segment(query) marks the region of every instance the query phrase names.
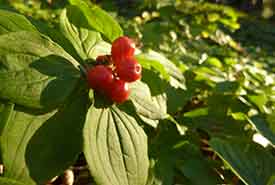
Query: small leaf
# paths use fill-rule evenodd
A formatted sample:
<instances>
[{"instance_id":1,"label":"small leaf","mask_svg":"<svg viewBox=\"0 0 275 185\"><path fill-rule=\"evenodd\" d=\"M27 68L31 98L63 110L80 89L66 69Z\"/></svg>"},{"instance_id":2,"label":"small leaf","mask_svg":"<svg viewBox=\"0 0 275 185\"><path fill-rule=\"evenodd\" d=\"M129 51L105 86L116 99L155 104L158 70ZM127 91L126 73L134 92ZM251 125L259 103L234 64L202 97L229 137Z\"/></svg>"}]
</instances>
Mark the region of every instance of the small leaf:
<instances>
[{"instance_id":1,"label":"small leaf","mask_svg":"<svg viewBox=\"0 0 275 185\"><path fill-rule=\"evenodd\" d=\"M148 53L137 56L140 58L144 64L143 64L146 68L146 62L155 61L151 64L147 64L153 67L155 69L159 71L161 75L165 78L167 78L167 73L168 74L170 75L169 81L171 86L175 87L176 88L186 89L185 83L185 79L182 73L177 67L176 65L162 55L154 51L150 50ZM164 69L156 64L156 62L160 64L164 67Z\"/></svg>"},{"instance_id":2,"label":"small leaf","mask_svg":"<svg viewBox=\"0 0 275 185\"><path fill-rule=\"evenodd\" d=\"M164 79L168 81L169 81L170 76L169 75L165 68L162 64L155 60L150 59L149 60L145 54L140 54L136 56L137 59L144 69L147 69L152 71L153 70L157 71L161 76Z\"/></svg>"},{"instance_id":3,"label":"small leaf","mask_svg":"<svg viewBox=\"0 0 275 185\"><path fill-rule=\"evenodd\" d=\"M136 109L136 112L140 115L147 118L155 120L163 119L167 117L167 111L166 98L165 94L162 94L155 96L152 97L150 91L149 87L144 83L140 81L137 81L137 82L129 84L131 90L130 99L133 103Z\"/></svg>"},{"instance_id":4,"label":"small leaf","mask_svg":"<svg viewBox=\"0 0 275 185\"><path fill-rule=\"evenodd\" d=\"M145 185L147 180L149 164L147 149L147 138L144 132L134 118L121 111L115 107L100 109L93 107L91 107L88 112L87 119L84 129L84 153L88 163L91 173L97 184L106 185L130 185Z\"/></svg>"},{"instance_id":5,"label":"small leaf","mask_svg":"<svg viewBox=\"0 0 275 185\"><path fill-rule=\"evenodd\" d=\"M117 22L106 12L97 6L92 4L87 4L87 2L80 0L69 0L70 4L76 6L82 11L86 18L90 27L101 33L108 39L112 42L113 41L118 37L124 34L121 28Z\"/></svg>"},{"instance_id":6,"label":"small leaf","mask_svg":"<svg viewBox=\"0 0 275 185\"><path fill-rule=\"evenodd\" d=\"M240 140L236 141L226 141L218 138L214 138L210 140L210 145L226 163L230 166L232 170L245 184L250 185L262 185L267 184L270 179L275 173L275 158L266 150L259 145L254 143L250 143L244 142Z\"/></svg>"},{"instance_id":7,"label":"small leaf","mask_svg":"<svg viewBox=\"0 0 275 185\"><path fill-rule=\"evenodd\" d=\"M10 33L0 36L0 97L24 106L38 108L43 108L54 107L65 101L75 88L78 83L80 76L79 72L71 62L75 63L76 61L60 47L44 36L37 33L26 32L21 32Z\"/></svg>"},{"instance_id":8,"label":"small leaf","mask_svg":"<svg viewBox=\"0 0 275 185\"><path fill-rule=\"evenodd\" d=\"M35 27L31 24L29 20L22 15L12 12L4 10L0 10L0 35L5 34L11 32L15 32L24 30L27 31L37 31Z\"/></svg>"},{"instance_id":9,"label":"small leaf","mask_svg":"<svg viewBox=\"0 0 275 185\"><path fill-rule=\"evenodd\" d=\"M105 55L110 53L111 45L103 41L99 33L95 31L89 30L83 26L88 23L84 22L86 21L85 17L83 17L82 12L76 7L72 6L64 10L61 14L60 21L60 27L62 32L65 36L73 45L75 49L83 60L90 58L96 59L97 56L101 55Z\"/></svg>"}]
</instances>

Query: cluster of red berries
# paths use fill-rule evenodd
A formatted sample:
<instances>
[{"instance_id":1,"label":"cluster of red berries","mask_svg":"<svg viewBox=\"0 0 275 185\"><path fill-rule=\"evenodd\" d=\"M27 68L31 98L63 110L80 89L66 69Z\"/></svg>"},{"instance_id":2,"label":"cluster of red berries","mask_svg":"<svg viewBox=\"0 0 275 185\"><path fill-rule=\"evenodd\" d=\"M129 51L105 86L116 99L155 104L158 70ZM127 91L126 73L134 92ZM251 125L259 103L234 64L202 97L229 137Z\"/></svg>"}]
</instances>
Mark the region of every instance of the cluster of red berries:
<instances>
[{"instance_id":1,"label":"cluster of red berries","mask_svg":"<svg viewBox=\"0 0 275 185\"><path fill-rule=\"evenodd\" d=\"M92 68L88 70L87 78L89 86L99 93L103 94L108 97L113 101L118 103L122 103L128 99L130 91L128 86L128 82L133 82L141 78L142 67L134 57L135 48L134 43L132 40L125 36L123 36L116 39L112 44L111 52L111 56L107 55L103 56L99 56L96 60L98 64ZM103 65L105 61L107 64Z\"/></svg>"}]
</instances>

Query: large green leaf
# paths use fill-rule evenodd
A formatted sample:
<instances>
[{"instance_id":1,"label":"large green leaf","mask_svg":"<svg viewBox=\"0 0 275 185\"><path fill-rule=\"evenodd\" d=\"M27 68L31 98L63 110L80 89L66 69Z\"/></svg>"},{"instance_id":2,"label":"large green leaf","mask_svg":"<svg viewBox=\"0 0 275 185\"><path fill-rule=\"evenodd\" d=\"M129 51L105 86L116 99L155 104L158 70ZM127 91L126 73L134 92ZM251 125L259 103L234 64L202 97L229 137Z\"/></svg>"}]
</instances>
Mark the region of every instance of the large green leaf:
<instances>
[{"instance_id":1,"label":"large green leaf","mask_svg":"<svg viewBox=\"0 0 275 185\"><path fill-rule=\"evenodd\" d=\"M73 165L78 155L82 152L82 148L83 142L82 133L85 121L86 114L88 110L87 101L88 103L88 97L86 93L85 94L76 94L73 98L72 102L66 104L64 108L60 108L57 113L45 122L43 124L35 133L30 140L27 147L25 155L27 165L29 169L30 174L33 179L40 184L61 173L71 165Z\"/></svg>"},{"instance_id":2,"label":"large green leaf","mask_svg":"<svg viewBox=\"0 0 275 185\"><path fill-rule=\"evenodd\" d=\"M3 185L26 185L28 184L24 184L22 183L9 178L1 177L0 178L0 184Z\"/></svg>"},{"instance_id":3,"label":"large green leaf","mask_svg":"<svg viewBox=\"0 0 275 185\"><path fill-rule=\"evenodd\" d=\"M250 185L266 185L272 176L275 175L275 158L266 150L259 145L253 143L249 143L242 141L226 141L218 138L214 138L210 140L210 145L226 163L230 166L232 170L245 184Z\"/></svg>"},{"instance_id":4,"label":"large green leaf","mask_svg":"<svg viewBox=\"0 0 275 185\"><path fill-rule=\"evenodd\" d=\"M78 53L80 57L84 60L91 58L95 59L97 56L101 55L110 54L111 45L103 41L99 33L95 31L90 30L86 28L87 26L86 20L82 13L77 7L71 6L66 9L65 8L61 14L60 21L60 27L62 32L65 36L73 45L75 49Z\"/></svg>"},{"instance_id":5,"label":"large green leaf","mask_svg":"<svg viewBox=\"0 0 275 185\"><path fill-rule=\"evenodd\" d=\"M82 128L84 124L87 107L87 96L76 96L74 100L58 110L53 112L41 114L35 111L20 107L15 107L11 117L5 124L0 139L0 144L2 155L3 163L5 167L5 171L4 176L31 185L36 183L41 184L53 177L60 174L64 170L74 163L77 156L82 150Z\"/></svg>"},{"instance_id":6,"label":"large green leaf","mask_svg":"<svg viewBox=\"0 0 275 185\"><path fill-rule=\"evenodd\" d=\"M137 81L137 82L129 84L131 90L130 99L133 103L136 109L136 112L140 115L147 118L155 120L163 119L167 117L167 113L166 96L165 94L162 94L155 96L152 97L148 85L140 81Z\"/></svg>"},{"instance_id":7,"label":"large green leaf","mask_svg":"<svg viewBox=\"0 0 275 185\"><path fill-rule=\"evenodd\" d=\"M270 141L273 147L275 147L275 119L274 115L268 115L264 116L253 116L253 117L248 119L248 120L257 130L258 131Z\"/></svg>"},{"instance_id":8,"label":"large green leaf","mask_svg":"<svg viewBox=\"0 0 275 185\"><path fill-rule=\"evenodd\" d=\"M84 153L86 158L92 175L97 183L103 185L145 185L147 180L149 163L147 152L147 138L142 128L137 123L134 118L121 111L115 107L98 109L94 107L91 107L88 112L87 119L84 130Z\"/></svg>"},{"instance_id":9,"label":"large green leaf","mask_svg":"<svg viewBox=\"0 0 275 185\"><path fill-rule=\"evenodd\" d=\"M83 13L85 16L87 20L90 27L101 33L108 39L111 41L115 40L119 36L123 35L123 31L119 25L108 13L101 9L97 6L87 2L80 0L70 0L70 4L77 6Z\"/></svg>"},{"instance_id":10,"label":"large green leaf","mask_svg":"<svg viewBox=\"0 0 275 185\"><path fill-rule=\"evenodd\" d=\"M22 15L12 12L4 10L0 10L0 35L11 32L14 32L22 30L31 31L36 31L36 28Z\"/></svg>"},{"instance_id":11,"label":"large green leaf","mask_svg":"<svg viewBox=\"0 0 275 185\"><path fill-rule=\"evenodd\" d=\"M0 36L0 98L7 99L17 104L37 108L54 107L65 101L67 97L71 94L78 82L80 77L80 73L71 62L75 63L76 61L60 47L46 37L37 33L28 32L22 31L24 32L16 32L7 34Z\"/></svg>"},{"instance_id":12,"label":"large green leaf","mask_svg":"<svg viewBox=\"0 0 275 185\"><path fill-rule=\"evenodd\" d=\"M35 131L54 113L50 113L42 115L33 115L23 110L13 110L11 117L5 122L0 123L5 125L3 127L0 139L0 143L2 158L3 163L5 167L5 171L4 175L5 177L20 181L30 185L36 184L31 178L28 171L25 160L25 151L28 143Z\"/></svg>"}]
</instances>

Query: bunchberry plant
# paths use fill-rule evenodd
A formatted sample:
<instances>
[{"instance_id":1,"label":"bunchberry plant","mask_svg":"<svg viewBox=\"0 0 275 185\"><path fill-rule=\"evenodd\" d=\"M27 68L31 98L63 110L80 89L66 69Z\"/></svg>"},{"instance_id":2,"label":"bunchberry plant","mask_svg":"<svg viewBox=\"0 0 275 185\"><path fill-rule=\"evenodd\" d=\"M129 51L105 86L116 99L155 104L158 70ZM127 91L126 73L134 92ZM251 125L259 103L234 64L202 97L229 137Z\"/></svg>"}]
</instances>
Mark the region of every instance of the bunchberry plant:
<instances>
[{"instance_id":1,"label":"bunchberry plant","mask_svg":"<svg viewBox=\"0 0 275 185\"><path fill-rule=\"evenodd\" d=\"M47 25L6 10L0 10L0 185L44 185L65 171L78 169L79 161L88 168L94 184L101 185L172 185L176 184L205 185L231 184L236 185L273 185L275 179L274 138L274 96L275 82L273 56L260 46L255 47L249 42L247 47L234 39L231 32L239 28L238 13L227 7L222 7L199 1L151 1L147 12L131 12L138 17L126 21L120 16L121 24L99 7L85 0L69 0L68 5L60 13L58 24ZM248 33L244 40L249 41L252 36L258 45L259 36L265 36L265 42L270 42L270 52L274 44L274 25L268 26L247 25L241 30ZM257 144L252 140L260 139L265 142L265 146ZM146 9L145 5L135 11ZM128 30L124 32L121 26Z\"/></svg>"}]
</instances>

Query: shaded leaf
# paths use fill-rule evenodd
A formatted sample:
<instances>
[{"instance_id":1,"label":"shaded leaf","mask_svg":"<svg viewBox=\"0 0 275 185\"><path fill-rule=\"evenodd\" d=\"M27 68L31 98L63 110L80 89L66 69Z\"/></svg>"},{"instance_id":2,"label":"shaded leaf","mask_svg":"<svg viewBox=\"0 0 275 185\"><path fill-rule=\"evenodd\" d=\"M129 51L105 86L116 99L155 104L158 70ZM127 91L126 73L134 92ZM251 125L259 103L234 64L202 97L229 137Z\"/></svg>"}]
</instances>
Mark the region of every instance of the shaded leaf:
<instances>
[{"instance_id":1,"label":"shaded leaf","mask_svg":"<svg viewBox=\"0 0 275 185\"><path fill-rule=\"evenodd\" d=\"M222 183L220 179L218 178L218 174L214 174L214 170L212 169L211 168L209 163L205 160L201 157L196 157L198 158L191 157L185 160L181 166L179 168L186 177L195 185L201 185L202 181L204 185L211 185L220 184Z\"/></svg>"},{"instance_id":2,"label":"shaded leaf","mask_svg":"<svg viewBox=\"0 0 275 185\"><path fill-rule=\"evenodd\" d=\"M263 148L261 146L254 143L249 143L241 141L242 140L236 141L226 141L218 138L214 138L210 140L210 145L226 163L230 166L232 170L245 184L250 185L256 185L263 184L261 185L267 184L270 179L275 173L275 158Z\"/></svg>"},{"instance_id":3,"label":"shaded leaf","mask_svg":"<svg viewBox=\"0 0 275 185\"><path fill-rule=\"evenodd\" d=\"M272 115L268 116L267 114L264 118L264 116L254 116L250 118L248 118L249 123L251 123L257 130L258 131L272 143L273 147L275 147L275 122L274 117L273 115L273 119L267 119L271 117L272 117Z\"/></svg>"},{"instance_id":4,"label":"shaded leaf","mask_svg":"<svg viewBox=\"0 0 275 185\"><path fill-rule=\"evenodd\" d=\"M97 184L108 185L111 183L114 185L145 185L147 180L149 163L147 152L147 137L142 129L135 120L134 118L119 110L118 108L114 107L102 109L98 109L94 107L91 107L88 112L87 119L84 130L84 153L88 163L91 173Z\"/></svg>"},{"instance_id":5,"label":"shaded leaf","mask_svg":"<svg viewBox=\"0 0 275 185\"><path fill-rule=\"evenodd\" d=\"M14 110L9 120L4 125L0 139L0 144L2 156L2 160L5 167L4 177L10 178L27 184L32 185L36 184L32 179L27 168L25 160L25 154L27 145L32 136L35 132L53 113L50 113L42 115L33 115L22 110Z\"/></svg>"},{"instance_id":6,"label":"shaded leaf","mask_svg":"<svg viewBox=\"0 0 275 185\"><path fill-rule=\"evenodd\" d=\"M37 130L28 143L25 156L27 165L29 169L30 174L33 179L40 184L61 173L65 170L71 165L73 165L78 156L82 151L83 140L81 136L82 136L83 127L85 122L85 118L88 108L87 104L88 100L87 94L79 93L74 96L72 101L65 106L64 108L60 108L57 113L44 122L42 126Z\"/></svg>"},{"instance_id":7,"label":"shaded leaf","mask_svg":"<svg viewBox=\"0 0 275 185\"><path fill-rule=\"evenodd\" d=\"M82 150L82 128L85 121L87 102L87 96L77 96L72 102L67 104L64 108L48 113L40 113L36 111L20 107L15 107L11 117L5 124L0 139L0 144L2 155L3 163L5 167L5 171L4 176L31 185L36 183L41 184L55 176L60 174L64 170L74 163L78 155Z\"/></svg>"}]
</instances>

